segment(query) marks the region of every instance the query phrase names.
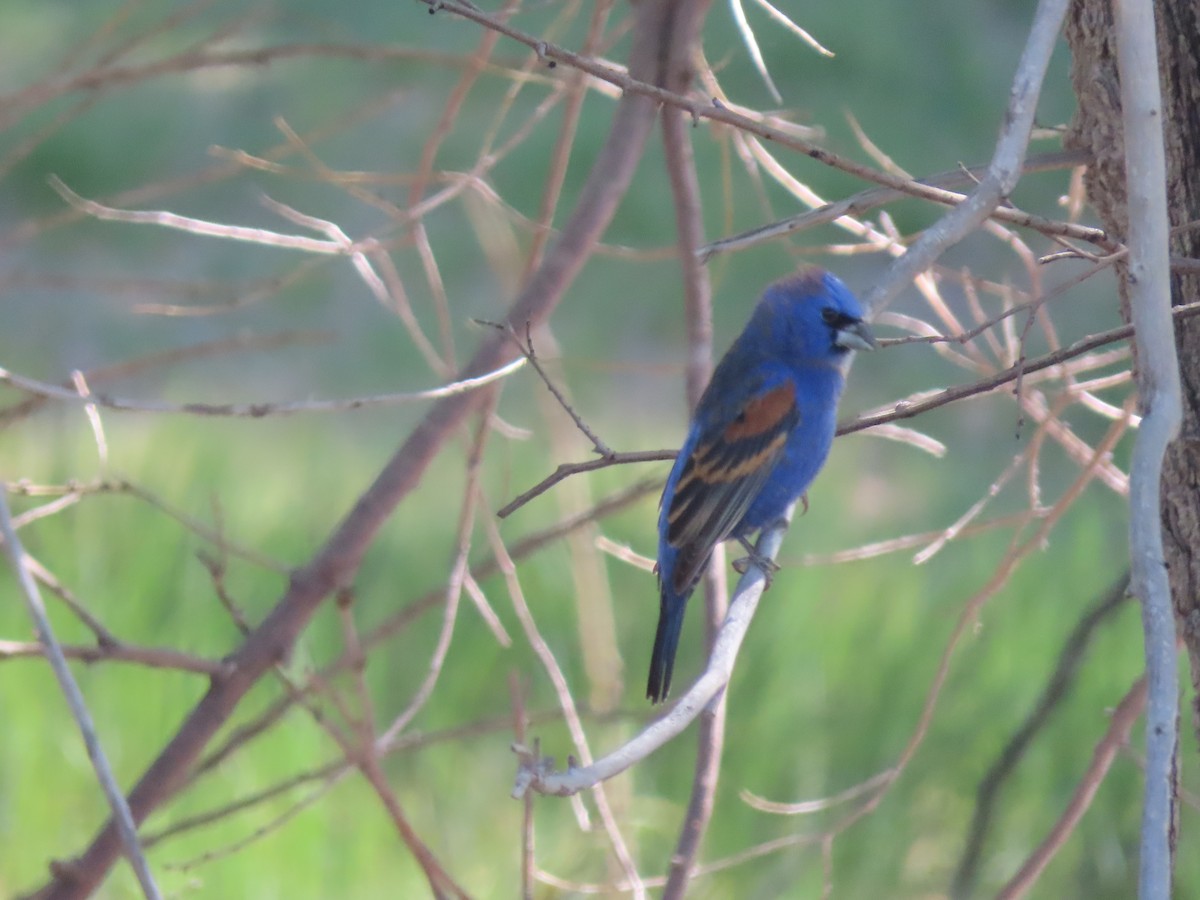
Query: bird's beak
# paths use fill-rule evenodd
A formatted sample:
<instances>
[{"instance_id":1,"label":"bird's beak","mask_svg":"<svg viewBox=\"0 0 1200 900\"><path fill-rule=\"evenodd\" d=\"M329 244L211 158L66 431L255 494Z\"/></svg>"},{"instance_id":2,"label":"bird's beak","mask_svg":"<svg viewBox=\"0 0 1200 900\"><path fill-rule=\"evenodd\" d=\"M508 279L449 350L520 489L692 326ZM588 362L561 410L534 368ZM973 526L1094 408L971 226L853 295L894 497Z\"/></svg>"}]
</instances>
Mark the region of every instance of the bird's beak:
<instances>
[{"instance_id":1,"label":"bird's beak","mask_svg":"<svg viewBox=\"0 0 1200 900\"><path fill-rule=\"evenodd\" d=\"M860 321L838 329L835 338L835 342L837 346L848 349L866 351L877 349L877 344L869 328L865 323Z\"/></svg>"}]
</instances>

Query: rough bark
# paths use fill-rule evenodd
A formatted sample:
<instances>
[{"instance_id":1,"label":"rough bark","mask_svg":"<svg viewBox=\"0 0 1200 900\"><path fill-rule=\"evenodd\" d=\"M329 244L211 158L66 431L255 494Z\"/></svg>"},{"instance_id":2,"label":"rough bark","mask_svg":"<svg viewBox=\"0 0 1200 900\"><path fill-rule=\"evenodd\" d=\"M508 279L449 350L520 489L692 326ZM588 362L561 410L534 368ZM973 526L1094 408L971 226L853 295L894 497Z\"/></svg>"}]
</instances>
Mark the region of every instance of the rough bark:
<instances>
[{"instance_id":1,"label":"rough bark","mask_svg":"<svg viewBox=\"0 0 1200 900\"><path fill-rule=\"evenodd\" d=\"M1079 107L1066 139L1068 147L1087 149L1095 158L1085 177L1089 200L1106 227L1116 238L1123 240L1128 231L1119 91L1110 0L1077 0L1068 16L1066 35L1072 51L1072 77ZM1169 449L1164 466L1162 506L1165 550L1180 633L1190 657L1195 727L1200 727L1200 592L1200 320L1186 318L1175 325L1183 388L1184 415L1181 436ZM1154 0L1163 94L1164 130L1172 234L1171 257L1200 258L1200 174L1200 7L1195 0ZM1172 278L1172 303L1179 305L1200 301L1200 276L1176 271ZM1128 320L1123 271L1121 285L1123 316Z\"/></svg>"}]
</instances>

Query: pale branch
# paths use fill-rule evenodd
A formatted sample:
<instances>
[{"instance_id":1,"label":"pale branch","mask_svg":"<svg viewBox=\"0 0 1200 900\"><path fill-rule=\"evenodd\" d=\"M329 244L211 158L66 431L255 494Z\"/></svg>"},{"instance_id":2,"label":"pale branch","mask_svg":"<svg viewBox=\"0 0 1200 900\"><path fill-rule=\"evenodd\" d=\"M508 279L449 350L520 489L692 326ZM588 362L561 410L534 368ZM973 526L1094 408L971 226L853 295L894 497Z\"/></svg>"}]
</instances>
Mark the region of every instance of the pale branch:
<instances>
[{"instance_id":1,"label":"pale branch","mask_svg":"<svg viewBox=\"0 0 1200 900\"><path fill-rule=\"evenodd\" d=\"M424 706L440 678L458 617L458 611L469 573L469 558L472 546L472 536L480 503L480 472L484 449L491 431L487 422L495 411L495 398L491 398L486 406L481 410L474 434L470 439L459 519L456 531L456 551L448 575L444 592L442 625L431 655L426 674L403 709L397 714L381 736L383 742L403 732ZM355 645L360 647L360 657L365 665L366 658L361 649L362 643L355 634ZM353 665L353 670L360 671L360 665ZM354 654L349 652L349 658L354 660ZM363 695L369 697L364 686Z\"/></svg>"},{"instance_id":2,"label":"pale branch","mask_svg":"<svg viewBox=\"0 0 1200 900\"><path fill-rule=\"evenodd\" d=\"M742 0L730 0L730 9L734 19L735 26L741 36L747 52L752 62L776 104L781 104L783 99L768 70L756 37L745 16Z\"/></svg>"},{"instance_id":3,"label":"pale branch","mask_svg":"<svg viewBox=\"0 0 1200 900\"><path fill-rule=\"evenodd\" d=\"M934 262L950 247L983 224L1008 198L1020 178L1043 80L1069 4L1068 0L1039 0L1030 34L1018 64L1002 126L991 163L978 185L964 201L923 232L901 257L892 264L880 282L863 297L864 306L871 311L881 310L907 285Z\"/></svg>"},{"instance_id":4,"label":"pale branch","mask_svg":"<svg viewBox=\"0 0 1200 900\"><path fill-rule=\"evenodd\" d=\"M135 818L117 782L97 734L93 720L51 625L37 586L26 562L24 549L13 526L6 496L0 491L0 537L29 614L35 625L39 640L46 650L47 657L83 739L90 760L114 818L121 846L133 869L143 895L150 900L159 900L161 896L139 842Z\"/></svg>"},{"instance_id":5,"label":"pale branch","mask_svg":"<svg viewBox=\"0 0 1200 900\"><path fill-rule=\"evenodd\" d=\"M788 803L770 800L743 788L739 793L739 798L751 808L770 814L786 816L808 815L832 809L871 794L888 783L891 777L888 771L877 773L861 782L827 797Z\"/></svg>"},{"instance_id":6,"label":"pale branch","mask_svg":"<svg viewBox=\"0 0 1200 900\"><path fill-rule=\"evenodd\" d=\"M1140 900L1167 900L1172 892L1176 766L1179 708L1175 618L1162 538L1162 475L1164 454L1179 432L1182 419L1182 391L1172 314L1169 262L1169 224L1162 102L1154 14L1144 6L1120 1L1113 5L1120 87L1129 229L1126 283L1138 363L1138 385L1143 414L1131 461L1129 539L1132 571L1131 591L1141 601L1146 667L1146 772L1140 847L1138 890Z\"/></svg>"},{"instance_id":7,"label":"pale branch","mask_svg":"<svg viewBox=\"0 0 1200 900\"><path fill-rule=\"evenodd\" d=\"M523 746L513 746L520 762L512 794L521 799L528 791L561 796L569 796L608 780L645 758L686 729L726 688L740 647L766 585L767 576L757 562L752 561L740 579L703 674L666 713L625 744L589 765L578 767L569 760L567 770L555 771L553 758L539 756L536 750ZM765 559L774 560L789 525L787 520L763 530L756 544L756 554Z\"/></svg>"},{"instance_id":8,"label":"pale branch","mask_svg":"<svg viewBox=\"0 0 1200 900\"><path fill-rule=\"evenodd\" d=\"M871 187L844 199L830 202L819 207L724 238L707 243L697 251L703 262L718 254L743 250L774 239L797 233L822 224L828 224L844 216L859 216L867 211L905 199L910 194L898 188L886 187ZM1086 164L1090 159L1084 151L1072 150L1037 155L1027 159L1022 168L1023 174L1051 171ZM980 165L967 168L958 168L916 180L916 184L949 190L970 183L987 172L988 166ZM1099 243L1102 233L1097 230L1091 235ZM1078 253L1064 251L1064 255L1078 257Z\"/></svg>"},{"instance_id":9,"label":"pale branch","mask_svg":"<svg viewBox=\"0 0 1200 900\"><path fill-rule=\"evenodd\" d=\"M521 900L534 900L535 837L534 818L534 794L529 794L524 798L523 805L520 854L521 858ZM527 732L530 722L520 682L515 673L510 673L508 683L512 707L512 732L516 741L523 744L527 741Z\"/></svg>"},{"instance_id":10,"label":"pale branch","mask_svg":"<svg viewBox=\"0 0 1200 900\"><path fill-rule=\"evenodd\" d=\"M118 363L83 371L90 384L130 377L151 368L166 367L187 361L207 358L247 350L267 350L304 343L316 343L330 340L330 333L318 331L287 330L263 335L236 335L232 337L202 342L147 354ZM17 403L0 409L0 429L10 426L14 422L31 415L51 399L43 395L35 395ZM57 385L67 391L72 383L69 379Z\"/></svg>"},{"instance_id":11,"label":"pale branch","mask_svg":"<svg viewBox=\"0 0 1200 900\"><path fill-rule=\"evenodd\" d=\"M768 15L784 28L809 46L819 54L825 57L834 57L835 53L824 46L810 33L795 22L767 0L756 0L754 1L766 11Z\"/></svg>"},{"instance_id":12,"label":"pale branch","mask_svg":"<svg viewBox=\"0 0 1200 900\"><path fill-rule=\"evenodd\" d=\"M523 366L526 360L518 358L510 361L487 373L462 379L440 387L418 392L385 394L338 400L316 401L234 403L217 404L197 402L178 404L157 401L142 401L96 393L86 395L22 376L0 367L0 382L28 394L64 402L99 406L120 411L224 417L255 418L313 413L327 413L353 411L366 408L445 398L473 391L505 377Z\"/></svg>"},{"instance_id":13,"label":"pale branch","mask_svg":"<svg viewBox=\"0 0 1200 900\"><path fill-rule=\"evenodd\" d=\"M372 237L364 242L363 248L356 244L349 247L335 240L321 240L295 235L284 234L266 229L238 226L183 216L165 210L124 210L101 204L78 195L56 176L50 176L49 184L73 209L99 220L153 225L199 235L294 250L320 255L348 255L354 251L373 248L378 242Z\"/></svg>"},{"instance_id":14,"label":"pale branch","mask_svg":"<svg viewBox=\"0 0 1200 900\"><path fill-rule=\"evenodd\" d=\"M562 669L549 645L541 634L526 601L514 563L500 535L496 522L490 516L484 522L494 554L500 565L514 610L530 645L546 672L564 717L564 723L575 747L586 764L591 763L591 753L576 703ZM634 898L645 900L645 891L635 862L617 822L602 784L598 781L590 785L592 798L617 860L633 886Z\"/></svg>"}]
</instances>

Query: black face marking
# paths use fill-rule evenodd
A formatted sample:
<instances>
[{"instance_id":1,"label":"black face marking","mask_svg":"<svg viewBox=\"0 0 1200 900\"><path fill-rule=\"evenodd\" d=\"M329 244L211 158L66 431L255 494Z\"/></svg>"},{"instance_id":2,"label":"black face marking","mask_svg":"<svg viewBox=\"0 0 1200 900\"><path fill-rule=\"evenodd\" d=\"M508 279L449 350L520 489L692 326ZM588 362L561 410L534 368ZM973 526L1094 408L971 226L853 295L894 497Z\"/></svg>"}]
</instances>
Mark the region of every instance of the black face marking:
<instances>
[{"instance_id":1,"label":"black face marking","mask_svg":"<svg viewBox=\"0 0 1200 900\"><path fill-rule=\"evenodd\" d=\"M831 345L831 351L837 355L843 355L849 352L849 348L838 343L838 334L841 330L860 323L861 319L847 314L832 307L824 307L821 312L822 321L830 327Z\"/></svg>"},{"instance_id":2,"label":"black face marking","mask_svg":"<svg viewBox=\"0 0 1200 900\"><path fill-rule=\"evenodd\" d=\"M821 316L824 322L829 325L835 330L840 330L860 323L861 319L849 315L831 307L827 307L822 310Z\"/></svg>"}]
</instances>

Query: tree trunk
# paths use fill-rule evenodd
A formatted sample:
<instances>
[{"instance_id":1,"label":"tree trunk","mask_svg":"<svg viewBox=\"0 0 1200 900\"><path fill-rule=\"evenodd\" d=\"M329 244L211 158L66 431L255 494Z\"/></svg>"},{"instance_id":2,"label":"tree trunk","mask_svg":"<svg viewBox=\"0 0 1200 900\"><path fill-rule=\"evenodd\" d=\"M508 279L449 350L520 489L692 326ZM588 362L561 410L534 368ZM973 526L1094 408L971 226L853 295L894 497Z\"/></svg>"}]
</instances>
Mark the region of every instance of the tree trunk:
<instances>
[{"instance_id":1,"label":"tree trunk","mask_svg":"<svg viewBox=\"0 0 1200 900\"><path fill-rule=\"evenodd\" d=\"M1119 86L1110 0L1077 0L1068 16L1066 35L1072 51L1072 76L1079 107L1066 138L1068 147L1088 149L1095 159L1086 176L1088 198L1112 236L1123 240L1128 231ZM1164 464L1162 506L1165 553L1180 633L1189 654L1193 691L1194 727L1200 727L1200 596L1200 317L1175 322L1183 392L1183 423L1180 437L1169 449ZM1172 228L1171 258L1200 258L1200 7L1195 0L1154 0L1162 91L1168 198ZM1176 267L1171 279L1173 305L1200 302L1200 271L1185 272ZM1122 314L1129 321L1123 267L1121 273Z\"/></svg>"}]
</instances>

